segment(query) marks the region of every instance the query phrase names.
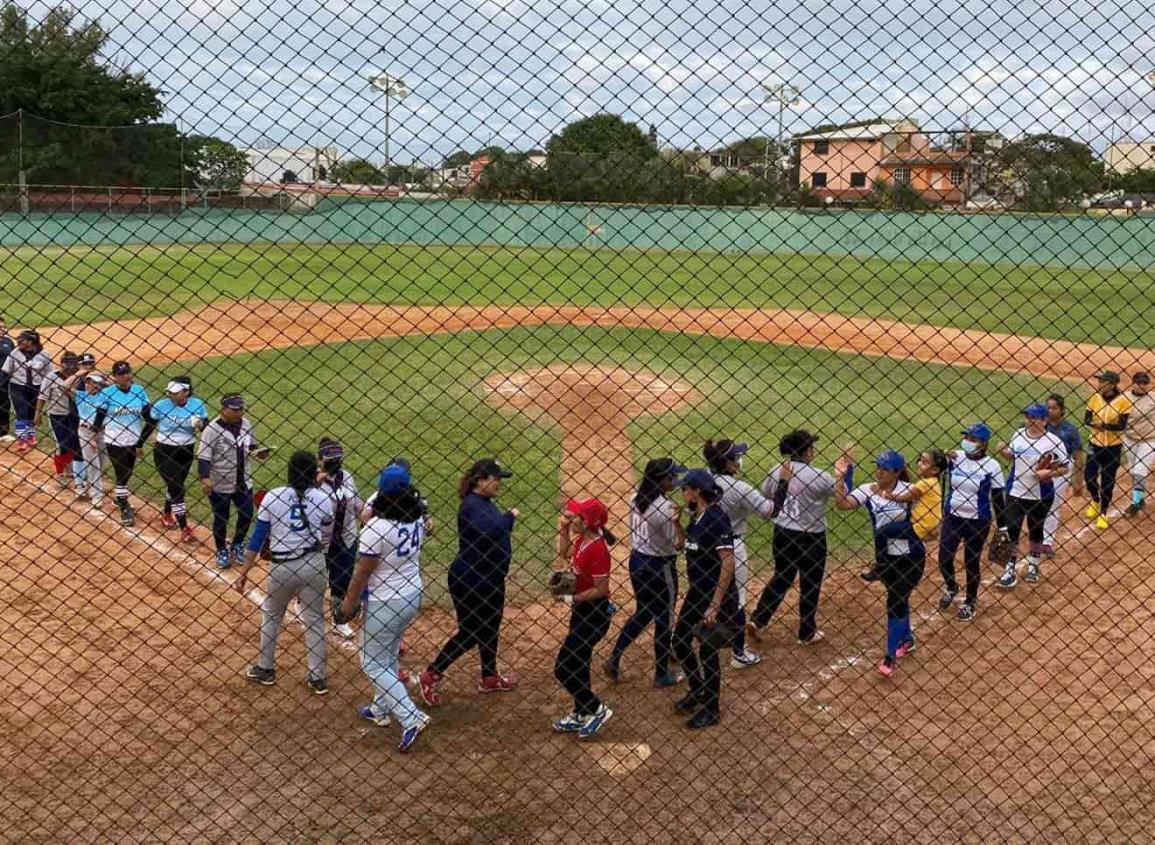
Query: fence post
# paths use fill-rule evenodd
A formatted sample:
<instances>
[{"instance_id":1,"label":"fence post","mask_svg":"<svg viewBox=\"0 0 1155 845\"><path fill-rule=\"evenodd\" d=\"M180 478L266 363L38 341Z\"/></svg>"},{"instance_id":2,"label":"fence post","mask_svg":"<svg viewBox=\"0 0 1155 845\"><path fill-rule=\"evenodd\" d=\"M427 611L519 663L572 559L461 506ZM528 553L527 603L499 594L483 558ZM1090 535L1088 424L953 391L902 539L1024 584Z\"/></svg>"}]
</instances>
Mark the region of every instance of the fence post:
<instances>
[{"instance_id":1,"label":"fence post","mask_svg":"<svg viewBox=\"0 0 1155 845\"><path fill-rule=\"evenodd\" d=\"M22 168L18 174L18 188L19 202L21 213L25 215L29 213L30 204L27 190L26 175Z\"/></svg>"}]
</instances>

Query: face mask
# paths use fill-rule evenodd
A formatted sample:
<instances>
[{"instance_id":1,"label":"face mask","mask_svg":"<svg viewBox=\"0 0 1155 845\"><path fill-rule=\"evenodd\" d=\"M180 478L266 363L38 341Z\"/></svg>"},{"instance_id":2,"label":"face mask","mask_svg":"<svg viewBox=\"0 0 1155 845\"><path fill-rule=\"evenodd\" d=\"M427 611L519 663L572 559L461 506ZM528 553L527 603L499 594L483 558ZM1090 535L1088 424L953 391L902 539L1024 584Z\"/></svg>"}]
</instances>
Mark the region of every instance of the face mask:
<instances>
[{"instance_id":1,"label":"face mask","mask_svg":"<svg viewBox=\"0 0 1155 845\"><path fill-rule=\"evenodd\" d=\"M960 445L963 452L968 456L973 456L981 450L981 445L967 440L963 440Z\"/></svg>"},{"instance_id":2,"label":"face mask","mask_svg":"<svg viewBox=\"0 0 1155 845\"><path fill-rule=\"evenodd\" d=\"M340 460L332 460L323 462L322 467L325 472L330 475L334 475L341 470L342 464Z\"/></svg>"}]
</instances>

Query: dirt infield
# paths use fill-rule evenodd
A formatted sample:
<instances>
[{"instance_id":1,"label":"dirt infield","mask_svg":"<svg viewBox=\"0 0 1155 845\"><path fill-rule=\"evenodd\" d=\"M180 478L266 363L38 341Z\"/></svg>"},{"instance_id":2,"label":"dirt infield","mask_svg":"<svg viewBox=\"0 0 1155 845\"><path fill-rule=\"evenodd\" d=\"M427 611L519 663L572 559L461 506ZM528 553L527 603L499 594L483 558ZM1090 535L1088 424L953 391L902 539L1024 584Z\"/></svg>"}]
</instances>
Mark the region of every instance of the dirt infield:
<instances>
[{"instance_id":1,"label":"dirt infield","mask_svg":"<svg viewBox=\"0 0 1155 845\"><path fill-rule=\"evenodd\" d=\"M641 306L604 309L544 306L404 306L286 301L244 300L161 317L43 329L46 346L92 350L106 360L124 356L135 362L154 364L343 341L533 326L608 326L657 330L796 346L1081 381L1107 367L1124 373L1137 369L1155 370L1155 354L1146 349L1096 345L905 323L896 321L791 310L695 309Z\"/></svg>"},{"instance_id":2,"label":"dirt infield","mask_svg":"<svg viewBox=\"0 0 1155 845\"><path fill-rule=\"evenodd\" d=\"M882 637L882 596L858 583L849 567L830 573L821 610L827 642L808 650L793 644L796 609L791 598L774 624L762 667L724 676L725 726L700 736L686 733L669 708L674 696L647 687L648 637L628 653L623 684L596 682L618 713L600 741L588 746L548 733L548 720L565 706L549 671L565 623L560 606L534 606L507 619L502 661L524 675L518 693L490 700L471 691L475 661L467 657L450 675L447 699L421 747L408 759L391 752L396 730L370 728L354 716L368 692L353 655L336 649L330 659L331 695L321 700L305 693L301 633L291 626L284 636L276 688L252 688L240 676L256 645L257 609L213 577L177 562L170 542L146 529L133 534L51 492L45 464L5 454L0 479L2 502L21 501L20 513L7 508L0 533L3 548L29 550L9 561L3 586L3 721L4 839L8 841L494 842L677 841L966 842L1141 841L1155 791L1147 764L1155 752L1155 642L1149 637L1155 580L1151 562L1128 542L1151 531L1148 517L1097 536L1071 515L1061 558L1039 586L983 594L979 619L967 626L932 611L937 578L930 573L917 593L919 648L890 682L873 673ZM443 612L424 612L410 636L412 668L431 655L451 625ZM597 803L597 811L583 811L574 796Z\"/></svg>"}]
</instances>

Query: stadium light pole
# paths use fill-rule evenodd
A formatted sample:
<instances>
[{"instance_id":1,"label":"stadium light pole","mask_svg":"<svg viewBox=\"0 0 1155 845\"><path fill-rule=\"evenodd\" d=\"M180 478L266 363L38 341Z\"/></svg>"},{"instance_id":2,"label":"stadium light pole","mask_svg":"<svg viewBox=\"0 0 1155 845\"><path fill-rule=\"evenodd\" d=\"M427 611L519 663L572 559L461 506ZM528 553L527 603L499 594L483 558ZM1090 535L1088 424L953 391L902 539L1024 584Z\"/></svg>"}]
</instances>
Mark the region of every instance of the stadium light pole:
<instances>
[{"instance_id":1,"label":"stadium light pole","mask_svg":"<svg viewBox=\"0 0 1155 845\"><path fill-rule=\"evenodd\" d=\"M384 174L387 187L390 181L389 169L390 165L389 134L390 100L394 98L399 101L403 99L409 94L409 90L403 80L385 73L382 73L369 77L370 86L384 95L385 122L384 127Z\"/></svg>"},{"instance_id":2,"label":"stadium light pole","mask_svg":"<svg viewBox=\"0 0 1155 845\"><path fill-rule=\"evenodd\" d=\"M781 169L778 160L782 153L784 130L784 116L787 106L795 106L800 103L801 91L794 85L787 83L775 83L765 82L761 85L763 93L763 102L768 104L777 102L778 107L777 143L776 169ZM765 146L764 159L764 178L768 179L770 156L770 139L768 135Z\"/></svg>"}]
</instances>

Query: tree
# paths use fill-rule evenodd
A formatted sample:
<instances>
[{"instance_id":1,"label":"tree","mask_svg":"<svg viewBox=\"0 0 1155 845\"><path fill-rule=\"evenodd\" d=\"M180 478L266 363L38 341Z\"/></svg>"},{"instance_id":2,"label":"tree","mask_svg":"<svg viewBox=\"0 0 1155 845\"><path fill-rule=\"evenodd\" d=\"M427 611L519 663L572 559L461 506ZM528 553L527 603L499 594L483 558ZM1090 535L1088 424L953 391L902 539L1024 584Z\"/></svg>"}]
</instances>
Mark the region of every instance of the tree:
<instances>
[{"instance_id":1,"label":"tree","mask_svg":"<svg viewBox=\"0 0 1155 845\"><path fill-rule=\"evenodd\" d=\"M644 160L657 155L655 143L633 123L627 122L615 115L600 114L570 123L547 142L546 149L548 155L552 157L568 154L591 158L625 153L637 155Z\"/></svg>"},{"instance_id":2,"label":"tree","mask_svg":"<svg viewBox=\"0 0 1155 845\"><path fill-rule=\"evenodd\" d=\"M381 169L361 157L335 163L329 176L334 181L340 183L375 185L385 184L385 177Z\"/></svg>"},{"instance_id":3,"label":"tree","mask_svg":"<svg viewBox=\"0 0 1155 845\"><path fill-rule=\"evenodd\" d=\"M1090 147L1073 139L1050 134L1038 134L1028 136L1004 146L997 158L997 166L1002 172L997 178L1010 185L1021 207L1030 211L1052 211L1075 204L1086 195L1101 189L1104 180L1102 163L1097 161Z\"/></svg>"},{"instance_id":4,"label":"tree","mask_svg":"<svg viewBox=\"0 0 1155 845\"><path fill-rule=\"evenodd\" d=\"M645 163L657 157L657 149L648 136L636 125L613 115L602 114L579 120L566 126L546 143L547 171L544 180L554 198L567 201L635 202L644 200L646 176Z\"/></svg>"},{"instance_id":5,"label":"tree","mask_svg":"<svg viewBox=\"0 0 1155 845\"><path fill-rule=\"evenodd\" d=\"M441 164L442 169L456 168L470 164L473 157L470 153L464 150L458 150L445 158Z\"/></svg>"},{"instance_id":6,"label":"tree","mask_svg":"<svg viewBox=\"0 0 1155 845\"><path fill-rule=\"evenodd\" d=\"M1113 189L1120 190L1127 194L1137 193L1144 194L1155 193L1155 170L1149 169L1138 169L1123 174L1111 173L1108 179L1108 186Z\"/></svg>"},{"instance_id":7,"label":"tree","mask_svg":"<svg viewBox=\"0 0 1155 845\"><path fill-rule=\"evenodd\" d=\"M185 145L186 158L190 182L198 187L215 189L219 191L231 191L239 188L250 168L247 155L230 143L216 138L194 135L187 139Z\"/></svg>"}]
</instances>

